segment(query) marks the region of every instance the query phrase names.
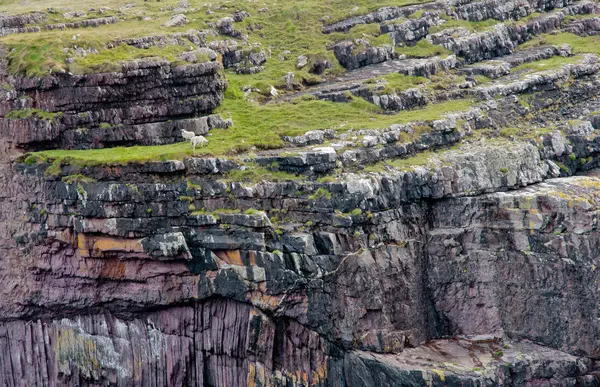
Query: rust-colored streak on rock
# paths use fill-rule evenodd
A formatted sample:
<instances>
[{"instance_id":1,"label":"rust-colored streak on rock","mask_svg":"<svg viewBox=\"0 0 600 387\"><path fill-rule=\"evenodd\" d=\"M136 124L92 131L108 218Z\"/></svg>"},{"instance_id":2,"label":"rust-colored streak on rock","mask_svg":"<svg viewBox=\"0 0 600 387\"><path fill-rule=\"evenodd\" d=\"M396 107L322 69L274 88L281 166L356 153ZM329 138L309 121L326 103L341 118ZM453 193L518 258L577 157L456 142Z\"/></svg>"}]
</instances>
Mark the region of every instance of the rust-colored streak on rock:
<instances>
[{"instance_id":1,"label":"rust-colored streak on rock","mask_svg":"<svg viewBox=\"0 0 600 387\"><path fill-rule=\"evenodd\" d=\"M249 262L251 266L256 266L256 255L254 251L250 251L248 254L248 256Z\"/></svg>"},{"instance_id":2,"label":"rust-colored streak on rock","mask_svg":"<svg viewBox=\"0 0 600 387\"><path fill-rule=\"evenodd\" d=\"M224 262L230 265L243 266L245 266L242 260L241 255L239 250L224 250L220 251L215 251L215 255Z\"/></svg>"},{"instance_id":3,"label":"rust-colored streak on rock","mask_svg":"<svg viewBox=\"0 0 600 387\"><path fill-rule=\"evenodd\" d=\"M112 258L104 261L102 269L100 275L102 277L113 279L123 279L125 276L125 271L126 267L125 263L117 258Z\"/></svg>"},{"instance_id":4,"label":"rust-colored streak on rock","mask_svg":"<svg viewBox=\"0 0 600 387\"><path fill-rule=\"evenodd\" d=\"M77 246L82 257L102 257L107 253L133 253L142 254L144 251L139 239L130 239L111 237L103 237L91 236L83 234L78 234L78 244Z\"/></svg>"}]
</instances>

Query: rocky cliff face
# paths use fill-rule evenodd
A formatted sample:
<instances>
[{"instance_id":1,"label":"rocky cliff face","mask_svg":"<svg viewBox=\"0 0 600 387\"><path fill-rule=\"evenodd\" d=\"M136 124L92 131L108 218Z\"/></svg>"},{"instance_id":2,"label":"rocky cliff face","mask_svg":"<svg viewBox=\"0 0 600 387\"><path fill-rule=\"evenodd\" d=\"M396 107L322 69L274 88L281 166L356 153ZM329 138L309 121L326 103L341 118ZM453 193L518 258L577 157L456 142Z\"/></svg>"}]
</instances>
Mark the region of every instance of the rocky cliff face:
<instances>
[{"instance_id":1,"label":"rocky cliff face","mask_svg":"<svg viewBox=\"0 0 600 387\"><path fill-rule=\"evenodd\" d=\"M343 385L447 384L496 385L503 380L519 386L540 380L593 386L598 332L592 312L598 309L596 262L600 240L596 231L599 181L593 177L561 178L511 192L469 197L469 192L500 190L541 181L549 174L534 146L517 151L488 146L457 157L454 170L446 167L425 173L353 180L326 186L336 196L331 200L303 197L323 186L305 183L226 184L196 171L192 164L164 163L138 171L116 170L94 182L66 183L43 177L43 169L21 166L14 170L8 198L4 198L4 268L2 345L10 355L3 360L7 385L56 381L67 384L112 383L119 385L244 385L248 384ZM454 364L441 373L425 371L451 359ZM432 342L422 347L430 339L466 335L462 340ZM223 208L259 209L250 213L228 213ZM411 347L425 353L413 364ZM503 165L512 171L503 176ZM277 225L279 216L289 219ZM437 197L431 202L418 198Z\"/></svg>"},{"instance_id":2,"label":"rocky cliff face","mask_svg":"<svg viewBox=\"0 0 600 387\"><path fill-rule=\"evenodd\" d=\"M76 149L121 145L142 144L146 145L170 143L181 139L180 128L189 129L202 124L194 117L210 112L220 104L226 84L218 63L212 62L172 67L168 61L140 60L123 64L121 72L84 75L61 74L42 78L11 77L8 81L11 86L0 103L0 113L5 117L0 119L0 131L4 137L21 146L26 145L39 149L46 147L59 147L65 149ZM6 118L7 113L14 111L28 112L35 109L49 113L44 117L36 117L33 113L31 118L23 119ZM181 121L174 124L173 119Z\"/></svg>"},{"instance_id":3,"label":"rocky cliff face","mask_svg":"<svg viewBox=\"0 0 600 387\"><path fill-rule=\"evenodd\" d=\"M449 5L442 2L387 8L325 26L324 33L347 31L360 24L381 23L380 32L392 34L395 44L417 48L420 40L445 47L449 54L412 59L362 40L345 39L331 48L348 73L278 101L304 96L346 104L360 97L391 114L415 114L379 129L318 130L282 137L287 149L253 150L253 154L208 156L135 163L50 163L27 151L108 148L118 145L170 144L182 140L180 128L203 134L232 124L212 112L222 102L227 83L218 60L175 66L165 60L140 60L122 63L122 71L84 75L65 73L36 78L10 75L2 68L3 92L0 101L0 344L0 386L490 386L600 386L600 269L600 179L597 174L600 139L599 59L595 54L573 53L573 47L546 43L520 50L518 46L544 32L566 31L592 37L597 29L595 2L462 2ZM223 62L240 73L253 73L267 61L264 52L221 42L211 45L221 53ZM451 85L392 87L372 77L389 74L451 79ZM485 31L428 31L450 20L478 22L492 18L503 22ZM132 39L127 45L149 47L183 39L205 44L195 33ZM458 101L468 107L431 119L422 119L415 107L450 106ZM0 17L0 28L25 28L33 21ZM259 166L265 175L255 181L236 179L234 175ZM216 24L223 34L241 36L233 27L238 15ZM293 179L276 179L268 172L293 173ZM529 74L520 68L548 60ZM543 14L519 22L536 11Z\"/></svg>"}]
</instances>

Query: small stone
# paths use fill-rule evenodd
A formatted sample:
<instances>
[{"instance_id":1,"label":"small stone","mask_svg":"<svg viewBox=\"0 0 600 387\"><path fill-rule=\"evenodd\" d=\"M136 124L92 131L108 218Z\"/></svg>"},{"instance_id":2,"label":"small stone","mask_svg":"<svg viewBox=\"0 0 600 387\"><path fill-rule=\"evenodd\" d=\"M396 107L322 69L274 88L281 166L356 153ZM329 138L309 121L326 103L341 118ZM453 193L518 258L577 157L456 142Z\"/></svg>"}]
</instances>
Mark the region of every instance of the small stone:
<instances>
[{"instance_id":1,"label":"small stone","mask_svg":"<svg viewBox=\"0 0 600 387\"><path fill-rule=\"evenodd\" d=\"M294 90L294 82L295 76L294 72L288 72L284 77L285 82L286 86L286 90L290 91Z\"/></svg>"},{"instance_id":2,"label":"small stone","mask_svg":"<svg viewBox=\"0 0 600 387\"><path fill-rule=\"evenodd\" d=\"M301 55L297 57L297 68L300 69L304 68L308 63L308 57L304 55Z\"/></svg>"},{"instance_id":3,"label":"small stone","mask_svg":"<svg viewBox=\"0 0 600 387\"><path fill-rule=\"evenodd\" d=\"M178 14L174 16L164 25L167 27L174 27L181 26L185 25L189 23L189 21L185 15L181 14Z\"/></svg>"},{"instance_id":4,"label":"small stone","mask_svg":"<svg viewBox=\"0 0 600 387\"><path fill-rule=\"evenodd\" d=\"M324 73L326 69L331 68L331 65L329 61L325 59L320 59L316 61L315 61L308 72L318 75L320 75Z\"/></svg>"},{"instance_id":5,"label":"small stone","mask_svg":"<svg viewBox=\"0 0 600 387\"><path fill-rule=\"evenodd\" d=\"M244 11L236 11L232 16L234 21L236 22L240 22L244 20L245 18L250 16L250 14L248 12Z\"/></svg>"}]
</instances>

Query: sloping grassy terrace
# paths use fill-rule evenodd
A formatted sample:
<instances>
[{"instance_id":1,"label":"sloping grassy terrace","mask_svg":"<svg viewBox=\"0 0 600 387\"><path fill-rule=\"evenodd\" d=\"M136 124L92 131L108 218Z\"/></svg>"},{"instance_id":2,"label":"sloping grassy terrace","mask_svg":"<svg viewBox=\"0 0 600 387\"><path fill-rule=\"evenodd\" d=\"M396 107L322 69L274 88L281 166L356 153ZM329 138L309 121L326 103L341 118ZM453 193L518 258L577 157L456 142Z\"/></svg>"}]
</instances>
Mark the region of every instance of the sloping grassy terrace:
<instances>
[{"instance_id":1,"label":"sloping grassy terrace","mask_svg":"<svg viewBox=\"0 0 600 387\"><path fill-rule=\"evenodd\" d=\"M226 130L212 130L207 147L197 149L193 155L230 155L247 151L281 148L284 144L280 136L289 135L300 135L309 130L320 129L333 129L339 131L354 129L370 129L383 128L395 123L406 123L414 121L432 120L440 118L447 112L467 110L473 102L466 100L454 100L429 106L421 110L405 111L395 114L384 114L378 107L358 98L348 104L314 100L300 100L278 104L261 104L249 102L242 98L229 95L218 110L223 116L232 115L235 126ZM29 158L29 162L40 161L53 161L79 165L120 164L158 160L181 159L192 155L189 143L179 143L163 146L149 146L123 147L91 150L52 150L33 153Z\"/></svg>"}]
</instances>

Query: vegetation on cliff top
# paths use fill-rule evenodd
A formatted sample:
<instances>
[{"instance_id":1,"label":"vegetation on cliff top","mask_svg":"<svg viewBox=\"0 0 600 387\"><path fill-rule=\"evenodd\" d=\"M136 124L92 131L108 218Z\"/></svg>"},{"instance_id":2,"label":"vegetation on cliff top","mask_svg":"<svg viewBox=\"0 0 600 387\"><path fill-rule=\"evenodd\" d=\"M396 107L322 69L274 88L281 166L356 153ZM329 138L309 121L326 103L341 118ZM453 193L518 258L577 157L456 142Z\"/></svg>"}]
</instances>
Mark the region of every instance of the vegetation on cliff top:
<instances>
[{"instance_id":1,"label":"vegetation on cliff top","mask_svg":"<svg viewBox=\"0 0 600 387\"><path fill-rule=\"evenodd\" d=\"M127 38L184 32L192 28L197 30L212 29L216 21L237 11L246 11L251 15L233 26L248 37L248 42L267 51L267 59L264 71L250 75L237 74L230 70L225 71L230 85L217 112L234 121L235 126L226 130L214 130L209 134L209 146L194 151L194 155L231 155L284 147L282 136L296 136L315 129L331 129L340 132L352 129L381 129L393 124L440 119L448 112L467 110L473 102L466 99L450 99L418 109L407 110L392 114L358 97L352 97L350 103L337 103L315 100L310 95L279 103L264 103L272 84L283 92L284 76L293 71L300 87L335 78L344 72L331 51L331 45L339 41L354 38L363 38L375 45L392 43L389 35L380 35L378 23L354 26L348 33L323 34L323 25L390 5L397 6L428 2L428 0L329 0L325 1L307 0L300 2L269 0L243 2L220 0L207 4L192 4L184 12L190 24L177 27L165 27L180 1L172 0L158 2L113 0L104 0L100 3L84 0L75 6L63 0L47 0L42 7L10 0L0 4L0 10L12 14L54 8L45 24L75 21L96 17L117 16L120 22L93 28L57 30L0 37L0 43L7 48L8 69L12 74L43 75L60 71L80 73L117 71L121 61L150 57L163 57L175 64L183 63L179 56L183 52L196 48L194 44L189 44L141 49L122 44L110 49L106 44ZM193 154L187 142L170 145L73 151L55 150L33 153L28 160L82 165L115 164L184 158ZM394 73L370 79L364 83L370 88L377 88L376 94L389 94L420 86L428 92L450 90L454 85L465 81L465 77L457 73L427 78L406 76ZM520 47L527 48L542 44L571 44L575 53L600 53L597 39L564 33L541 35ZM396 53L419 58L452 54L449 50L423 39L412 47L396 47ZM478 22L452 20L444 15L445 23L429 32L458 27L474 32L485 31L500 22L491 19ZM320 76L295 67L298 55L327 59L332 66ZM527 72L551 69L581 59L554 57L546 60L524 64L512 70ZM50 120L53 113L16 111L9 118L19 119L34 116ZM88 12L83 18L65 19L63 12L76 8ZM241 89L262 90L245 94ZM208 40L228 38L208 36ZM479 76L478 81L486 82L490 80ZM539 16L533 14L519 22ZM98 6L107 7L100 12Z\"/></svg>"},{"instance_id":2,"label":"vegetation on cliff top","mask_svg":"<svg viewBox=\"0 0 600 387\"><path fill-rule=\"evenodd\" d=\"M50 0L41 5L16 5L13 1L0 5L0 10L13 14L36 10L57 9L52 22L71 22L95 17L118 16L120 22L93 28L87 28L45 31L39 33L11 35L0 38L0 43L7 46L11 72L21 72L30 75L42 75L51 72L68 70L74 73L90 72L116 62L150 56L171 57L190 49L189 45L172 47L164 51L158 49L138 50L130 46L110 54L105 45L120 39L153 35L162 35L188 31L191 27L198 30L213 28L213 23L235 11L247 11L252 15L239 23L235 23L235 28L246 34L251 42L258 43L270 53L267 64L267 73L258 75L259 77L278 80L288 71L295 71L296 56L303 54L321 55L334 59L327 47L337 41L354 37L366 37L375 41L380 34L369 26L360 26L348 34L322 34L323 25L354 15L365 13L389 5L397 6L427 2L430 0L355 0L351 2L343 0L318 1L314 0L288 1L264 0L258 3L221 0L201 4L191 3L185 14L190 23L180 27L166 27L165 24L173 14L172 9L178 7L179 0L163 1L159 2L112 0L98 2L82 1L75 6L62 0ZM81 58L76 57L74 63L67 65L65 49L100 50L99 54L88 54ZM85 18L78 19L63 19L61 13L74 8L88 12ZM89 9L97 10L100 6L106 8L100 13ZM388 36L383 35L385 42L392 43ZM280 56L287 58L281 62Z\"/></svg>"}]
</instances>

